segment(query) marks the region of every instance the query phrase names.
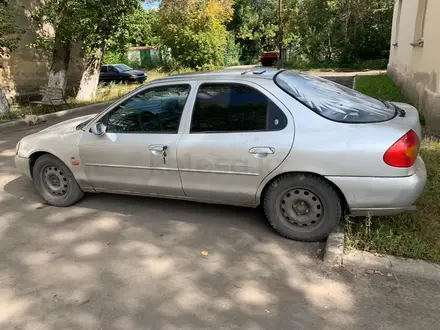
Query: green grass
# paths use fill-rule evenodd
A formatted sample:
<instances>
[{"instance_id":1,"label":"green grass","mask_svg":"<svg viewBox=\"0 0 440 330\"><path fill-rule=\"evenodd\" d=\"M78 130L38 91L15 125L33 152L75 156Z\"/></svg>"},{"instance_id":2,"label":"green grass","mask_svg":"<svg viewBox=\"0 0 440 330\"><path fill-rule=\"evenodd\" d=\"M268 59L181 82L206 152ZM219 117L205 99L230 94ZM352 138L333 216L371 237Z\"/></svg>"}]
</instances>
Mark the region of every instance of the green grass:
<instances>
[{"instance_id":1,"label":"green grass","mask_svg":"<svg viewBox=\"0 0 440 330\"><path fill-rule=\"evenodd\" d=\"M358 71L379 70L386 70L388 62L388 59L371 60L363 61L359 61L351 63L345 64L338 63L331 61L327 61L311 62L300 58L296 58L291 60L278 62L276 65L284 68L297 70L302 71L332 72L354 72Z\"/></svg>"},{"instance_id":2,"label":"green grass","mask_svg":"<svg viewBox=\"0 0 440 330\"><path fill-rule=\"evenodd\" d=\"M368 75L364 76L360 75L356 77L356 90L363 93L376 98L392 101L401 102L408 102L405 98L401 93L400 90L389 77L385 74L378 75Z\"/></svg>"},{"instance_id":3,"label":"green grass","mask_svg":"<svg viewBox=\"0 0 440 330\"><path fill-rule=\"evenodd\" d=\"M426 164L428 172L428 182L421 196L416 203L417 211L405 213L394 216L387 217L353 218L348 220L346 226L346 245L348 249L352 248L369 251L440 262L440 155L440 140L432 137L425 137L421 146L421 154ZM371 96L396 101L405 101L398 90L386 76L372 76L370 77L358 77L357 89Z\"/></svg>"},{"instance_id":4,"label":"green grass","mask_svg":"<svg viewBox=\"0 0 440 330\"><path fill-rule=\"evenodd\" d=\"M0 123L2 123L6 122L20 119L20 112L16 111L17 110L13 108L9 113L5 115L1 115L0 118Z\"/></svg>"}]
</instances>

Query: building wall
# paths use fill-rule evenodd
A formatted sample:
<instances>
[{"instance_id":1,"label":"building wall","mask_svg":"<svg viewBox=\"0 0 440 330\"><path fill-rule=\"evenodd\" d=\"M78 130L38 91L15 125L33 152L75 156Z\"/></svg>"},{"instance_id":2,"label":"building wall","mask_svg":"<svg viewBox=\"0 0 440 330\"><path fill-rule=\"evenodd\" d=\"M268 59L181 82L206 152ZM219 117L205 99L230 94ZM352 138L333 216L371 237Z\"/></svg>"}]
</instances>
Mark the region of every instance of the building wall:
<instances>
[{"instance_id":1,"label":"building wall","mask_svg":"<svg viewBox=\"0 0 440 330\"><path fill-rule=\"evenodd\" d=\"M394 12L391 42L391 49L388 70L390 76L402 90L404 94L412 103L416 105L425 117L429 133L440 135L440 9L440 0L396 0ZM424 8L426 3L426 15Z\"/></svg>"},{"instance_id":2,"label":"building wall","mask_svg":"<svg viewBox=\"0 0 440 330\"><path fill-rule=\"evenodd\" d=\"M45 54L38 50L31 48L29 45L35 41L37 35L31 24L30 18L31 12L45 1L43 0L17 0L17 6L19 10L15 18L18 25L26 31L21 38L17 49L11 53L9 58L4 59L0 59L0 85L8 98L12 99L20 94L25 95L31 92L37 91L39 87L47 83L48 75L50 67L50 54ZM68 74L68 85L71 87L80 81L83 63L79 55L79 47L76 47L73 51ZM51 26L45 26L46 32L52 35L54 32Z\"/></svg>"}]
</instances>

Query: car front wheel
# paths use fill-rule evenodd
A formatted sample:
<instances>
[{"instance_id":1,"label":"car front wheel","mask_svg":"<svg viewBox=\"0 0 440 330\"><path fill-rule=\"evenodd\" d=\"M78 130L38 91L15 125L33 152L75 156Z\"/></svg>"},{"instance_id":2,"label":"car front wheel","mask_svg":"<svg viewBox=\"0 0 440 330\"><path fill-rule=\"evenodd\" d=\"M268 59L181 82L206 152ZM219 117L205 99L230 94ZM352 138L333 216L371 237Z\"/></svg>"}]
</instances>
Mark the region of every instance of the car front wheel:
<instances>
[{"instance_id":1,"label":"car front wheel","mask_svg":"<svg viewBox=\"0 0 440 330\"><path fill-rule=\"evenodd\" d=\"M46 154L37 159L33 167L33 173L34 185L41 196L48 204L61 207L69 206L77 202L82 198L84 194L68 167L60 160L52 155Z\"/></svg>"},{"instance_id":2,"label":"car front wheel","mask_svg":"<svg viewBox=\"0 0 440 330\"><path fill-rule=\"evenodd\" d=\"M326 181L318 176L307 174L286 174L279 177L272 182L266 192L264 198L264 209L267 219L275 230L284 237L301 241L318 241L327 237L338 224L342 217L342 210L341 201L336 190Z\"/></svg>"}]
</instances>

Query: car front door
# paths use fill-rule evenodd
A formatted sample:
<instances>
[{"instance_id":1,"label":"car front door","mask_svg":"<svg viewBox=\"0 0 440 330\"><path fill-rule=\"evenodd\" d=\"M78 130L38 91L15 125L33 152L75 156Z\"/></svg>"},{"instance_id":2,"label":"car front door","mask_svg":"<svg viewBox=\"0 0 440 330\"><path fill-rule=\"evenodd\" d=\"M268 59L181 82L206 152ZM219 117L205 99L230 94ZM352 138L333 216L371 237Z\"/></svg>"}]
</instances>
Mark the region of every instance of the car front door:
<instances>
[{"instance_id":1,"label":"car front door","mask_svg":"<svg viewBox=\"0 0 440 330\"><path fill-rule=\"evenodd\" d=\"M184 192L189 197L220 202L248 205L254 205L256 201L256 193L260 184L267 175L280 165L289 153L293 143L294 129L293 121L290 113L281 102L261 86L248 82L233 83L216 81L215 83L201 83L198 88L197 95L195 99L191 121L179 143L178 150L178 160Z\"/></svg>"},{"instance_id":2,"label":"car front door","mask_svg":"<svg viewBox=\"0 0 440 330\"><path fill-rule=\"evenodd\" d=\"M96 191L119 192L125 192L146 195L152 194L159 195L182 196L183 192L177 164L177 145L180 137L179 128L181 119L191 88L190 84L172 84L149 87L134 94L121 102L91 123L89 128L101 121L105 126L105 134L99 136L92 133L90 129L86 129L79 144L80 156L89 182Z\"/></svg>"},{"instance_id":3,"label":"car front door","mask_svg":"<svg viewBox=\"0 0 440 330\"><path fill-rule=\"evenodd\" d=\"M123 79L119 71L113 66L109 65L107 68L108 72L107 77L108 77L107 81L111 82L111 81L115 82L119 82Z\"/></svg>"}]
</instances>

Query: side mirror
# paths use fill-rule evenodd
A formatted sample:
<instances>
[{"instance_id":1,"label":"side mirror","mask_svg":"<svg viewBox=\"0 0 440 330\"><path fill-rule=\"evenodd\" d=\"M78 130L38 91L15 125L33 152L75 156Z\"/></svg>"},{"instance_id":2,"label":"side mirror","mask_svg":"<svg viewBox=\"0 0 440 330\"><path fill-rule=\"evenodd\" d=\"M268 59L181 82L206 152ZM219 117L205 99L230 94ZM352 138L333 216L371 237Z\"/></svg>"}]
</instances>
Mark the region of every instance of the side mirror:
<instances>
[{"instance_id":1,"label":"side mirror","mask_svg":"<svg viewBox=\"0 0 440 330\"><path fill-rule=\"evenodd\" d=\"M91 126L91 132L96 135L99 136L101 136L105 134L106 130L106 126L101 122L98 122Z\"/></svg>"}]
</instances>

